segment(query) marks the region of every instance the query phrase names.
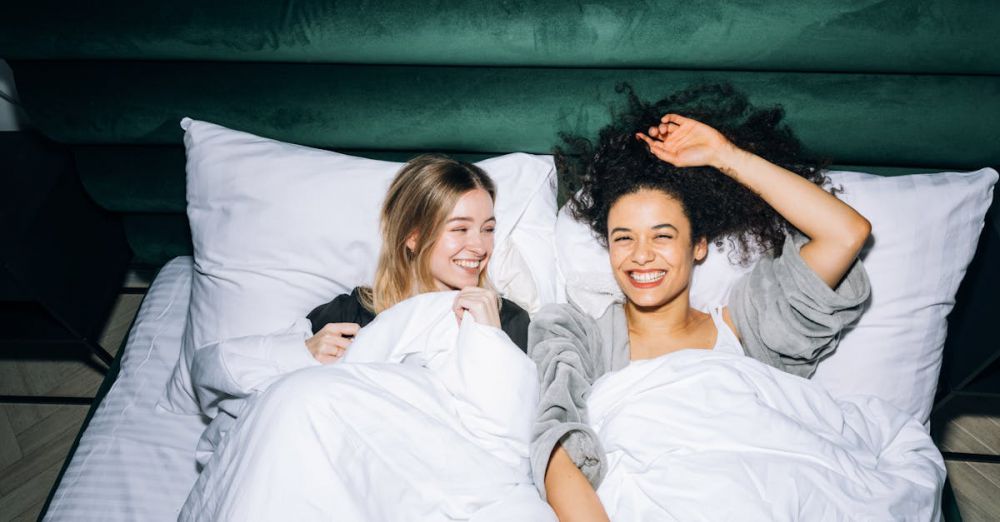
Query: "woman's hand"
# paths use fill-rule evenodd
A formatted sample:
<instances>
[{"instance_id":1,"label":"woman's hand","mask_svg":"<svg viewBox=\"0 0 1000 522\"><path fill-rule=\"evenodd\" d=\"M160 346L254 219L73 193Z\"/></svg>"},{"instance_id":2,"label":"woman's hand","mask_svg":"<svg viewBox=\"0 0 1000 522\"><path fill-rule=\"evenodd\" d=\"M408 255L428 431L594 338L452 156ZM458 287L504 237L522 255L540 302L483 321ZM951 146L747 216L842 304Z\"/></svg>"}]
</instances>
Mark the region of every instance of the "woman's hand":
<instances>
[{"instance_id":1,"label":"woman's hand","mask_svg":"<svg viewBox=\"0 0 1000 522\"><path fill-rule=\"evenodd\" d=\"M490 290L479 287L466 287L459 292L453 304L453 311L460 322L463 312L469 312L477 323L500 328L499 307L499 300L497 294Z\"/></svg>"},{"instance_id":2,"label":"woman's hand","mask_svg":"<svg viewBox=\"0 0 1000 522\"><path fill-rule=\"evenodd\" d=\"M314 358L322 364L326 364L337 361L342 357L360 328L357 323L328 323L314 335L305 341L306 346Z\"/></svg>"},{"instance_id":3,"label":"woman's hand","mask_svg":"<svg viewBox=\"0 0 1000 522\"><path fill-rule=\"evenodd\" d=\"M727 169L731 156L740 151L726 137L710 126L692 119L675 114L668 114L662 117L659 125L650 127L647 134L639 132L636 137L646 142L650 150L656 157L677 167L688 167L711 166L723 171Z\"/></svg>"}]
</instances>

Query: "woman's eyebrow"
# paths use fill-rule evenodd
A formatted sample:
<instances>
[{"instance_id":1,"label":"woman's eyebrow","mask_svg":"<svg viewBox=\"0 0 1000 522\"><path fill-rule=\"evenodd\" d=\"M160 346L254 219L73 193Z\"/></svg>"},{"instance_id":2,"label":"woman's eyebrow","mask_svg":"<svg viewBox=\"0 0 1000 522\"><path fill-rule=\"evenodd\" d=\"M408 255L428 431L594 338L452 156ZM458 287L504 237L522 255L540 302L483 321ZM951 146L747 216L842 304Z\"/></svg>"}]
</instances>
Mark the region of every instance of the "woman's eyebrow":
<instances>
[{"instance_id":1,"label":"woman's eyebrow","mask_svg":"<svg viewBox=\"0 0 1000 522\"><path fill-rule=\"evenodd\" d=\"M460 216L447 219L445 223L450 223L456 221L461 221L472 222L476 221L473 218L464 216ZM491 217L484 221L485 224L491 221L496 221L495 215Z\"/></svg>"},{"instance_id":2,"label":"woman's eyebrow","mask_svg":"<svg viewBox=\"0 0 1000 522\"><path fill-rule=\"evenodd\" d=\"M655 230L657 229L670 228L676 231L678 231L677 227L671 224L667 223L663 223L650 227ZM610 232L611 235L617 232L631 232L631 229L623 227L614 227Z\"/></svg>"}]
</instances>

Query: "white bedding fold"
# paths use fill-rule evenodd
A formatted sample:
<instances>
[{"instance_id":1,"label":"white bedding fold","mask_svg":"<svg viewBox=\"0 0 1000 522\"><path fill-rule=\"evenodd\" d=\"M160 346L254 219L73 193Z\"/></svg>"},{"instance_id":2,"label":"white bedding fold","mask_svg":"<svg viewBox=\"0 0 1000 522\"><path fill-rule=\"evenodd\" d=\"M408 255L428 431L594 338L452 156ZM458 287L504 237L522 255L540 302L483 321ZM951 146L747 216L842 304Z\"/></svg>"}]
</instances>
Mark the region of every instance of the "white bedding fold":
<instances>
[{"instance_id":1,"label":"white bedding fold","mask_svg":"<svg viewBox=\"0 0 1000 522\"><path fill-rule=\"evenodd\" d=\"M498 329L481 325L466 316L460 326L451 311L454 292L424 294L386 310L357 336L343 362L297 371L271 385L266 391L254 397L208 463L181 514L181 520L553 520L550 508L539 498L529 477L528 436L537 402L537 379L534 364Z\"/></svg>"},{"instance_id":2,"label":"white bedding fold","mask_svg":"<svg viewBox=\"0 0 1000 522\"><path fill-rule=\"evenodd\" d=\"M940 515L939 499L946 472L941 457L922 424L882 401L870 397L853 402L835 401L815 383L776 370L747 357L704 350L685 350L651 360L634 362L620 371L607 374L594 385L588 404L592 423L607 451L609 470L597 493L614 520L937 520Z\"/></svg>"}]
</instances>

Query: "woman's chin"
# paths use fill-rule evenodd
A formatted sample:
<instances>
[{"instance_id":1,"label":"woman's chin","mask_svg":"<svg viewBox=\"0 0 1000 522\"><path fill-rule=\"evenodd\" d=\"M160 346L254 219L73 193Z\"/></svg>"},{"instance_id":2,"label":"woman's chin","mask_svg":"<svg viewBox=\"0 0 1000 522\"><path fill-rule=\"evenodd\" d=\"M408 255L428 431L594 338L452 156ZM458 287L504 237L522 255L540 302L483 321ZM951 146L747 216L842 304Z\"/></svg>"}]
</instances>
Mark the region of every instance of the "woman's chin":
<instances>
[{"instance_id":1,"label":"woman's chin","mask_svg":"<svg viewBox=\"0 0 1000 522\"><path fill-rule=\"evenodd\" d=\"M464 288L478 286L479 282L479 278L477 274L475 277L469 277L465 276L461 277L450 277L447 281L441 281L449 290L460 290Z\"/></svg>"},{"instance_id":2,"label":"woman's chin","mask_svg":"<svg viewBox=\"0 0 1000 522\"><path fill-rule=\"evenodd\" d=\"M659 308L665 304L662 300L643 299L637 300L633 299L629 299L629 300L633 306L639 309L647 310Z\"/></svg>"},{"instance_id":3,"label":"woman's chin","mask_svg":"<svg viewBox=\"0 0 1000 522\"><path fill-rule=\"evenodd\" d=\"M642 291L633 290L628 292L624 292L627 299L635 307L643 309L655 309L664 306L670 300L662 292Z\"/></svg>"}]
</instances>

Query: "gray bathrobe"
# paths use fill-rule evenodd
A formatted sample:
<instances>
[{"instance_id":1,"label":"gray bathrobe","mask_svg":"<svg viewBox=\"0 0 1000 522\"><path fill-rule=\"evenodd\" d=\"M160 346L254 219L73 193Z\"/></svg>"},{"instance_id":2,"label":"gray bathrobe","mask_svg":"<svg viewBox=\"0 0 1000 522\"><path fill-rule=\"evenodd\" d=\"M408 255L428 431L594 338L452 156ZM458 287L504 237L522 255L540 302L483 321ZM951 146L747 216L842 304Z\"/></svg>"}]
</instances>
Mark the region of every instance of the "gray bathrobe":
<instances>
[{"instance_id":1,"label":"gray bathrobe","mask_svg":"<svg viewBox=\"0 0 1000 522\"><path fill-rule=\"evenodd\" d=\"M598 437L588 424L587 401L592 384L604 374L623 368L629 363L628 329L622 304L614 304L596 321L574 305L550 305L541 309L530 324L528 337L529 355L537 365L541 383L541 396L531 449L531 466L536 485L545 499L544 477L552 451L560 443L596 490L605 474L604 452ZM801 236L786 239L781 257L763 257L753 270L738 282L730 294L729 314L740 335L746 355L786 372L808 378L812 375L819 360L836 348L841 330L859 317L870 294L870 285L861 262L856 261L836 290L831 289L801 258L798 248L807 240Z\"/></svg>"}]
</instances>

